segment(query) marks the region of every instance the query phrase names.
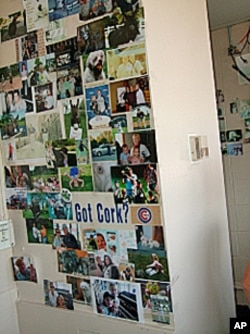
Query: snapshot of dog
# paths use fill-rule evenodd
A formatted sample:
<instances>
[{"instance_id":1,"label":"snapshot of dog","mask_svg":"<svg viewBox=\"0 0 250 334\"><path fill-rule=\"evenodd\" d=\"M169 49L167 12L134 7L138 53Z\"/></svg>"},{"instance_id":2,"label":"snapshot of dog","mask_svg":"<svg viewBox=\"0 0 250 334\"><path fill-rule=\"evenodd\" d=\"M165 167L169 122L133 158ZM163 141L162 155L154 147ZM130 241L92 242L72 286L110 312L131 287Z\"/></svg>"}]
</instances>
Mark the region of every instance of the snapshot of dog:
<instances>
[{"instance_id":1,"label":"snapshot of dog","mask_svg":"<svg viewBox=\"0 0 250 334\"><path fill-rule=\"evenodd\" d=\"M52 281L45 279L43 281L44 299L45 305L61 309L74 310L73 300L72 289L72 285L67 283Z\"/></svg>"},{"instance_id":2,"label":"snapshot of dog","mask_svg":"<svg viewBox=\"0 0 250 334\"><path fill-rule=\"evenodd\" d=\"M67 283L72 285L73 296L74 302L90 306L92 305L92 301L91 290L90 280L88 279L79 278L72 276L68 276L67 274L66 279Z\"/></svg>"},{"instance_id":3,"label":"snapshot of dog","mask_svg":"<svg viewBox=\"0 0 250 334\"><path fill-rule=\"evenodd\" d=\"M23 12L19 11L8 15L8 17L4 18L4 22L1 28L1 42L4 42L24 35L27 33L26 26L26 14L25 9Z\"/></svg>"},{"instance_id":4,"label":"snapshot of dog","mask_svg":"<svg viewBox=\"0 0 250 334\"><path fill-rule=\"evenodd\" d=\"M148 250L151 249L155 249L159 250L161 249L165 249L164 243L163 228L162 226L151 226L135 225L137 243L138 249Z\"/></svg>"},{"instance_id":5,"label":"snapshot of dog","mask_svg":"<svg viewBox=\"0 0 250 334\"><path fill-rule=\"evenodd\" d=\"M110 170L110 167L116 165L116 163L111 161L112 162L109 161L105 162L99 162L93 163L93 172L94 190L97 192L111 192L113 191L112 186L112 182Z\"/></svg>"},{"instance_id":6,"label":"snapshot of dog","mask_svg":"<svg viewBox=\"0 0 250 334\"><path fill-rule=\"evenodd\" d=\"M83 58L83 62L85 70L84 71L84 80L85 84L104 80L107 78L106 71L106 59L105 52L102 50L98 50L90 53L86 57L84 54Z\"/></svg>"},{"instance_id":7,"label":"snapshot of dog","mask_svg":"<svg viewBox=\"0 0 250 334\"><path fill-rule=\"evenodd\" d=\"M116 48L120 45L126 44L130 42L140 41L144 39L144 30L145 26L144 19L144 12L142 7L139 7L139 1L135 0L129 1L119 0L114 7L112 14L106 20L105 32L106 48Z\"/></svg>"}]
</instances>

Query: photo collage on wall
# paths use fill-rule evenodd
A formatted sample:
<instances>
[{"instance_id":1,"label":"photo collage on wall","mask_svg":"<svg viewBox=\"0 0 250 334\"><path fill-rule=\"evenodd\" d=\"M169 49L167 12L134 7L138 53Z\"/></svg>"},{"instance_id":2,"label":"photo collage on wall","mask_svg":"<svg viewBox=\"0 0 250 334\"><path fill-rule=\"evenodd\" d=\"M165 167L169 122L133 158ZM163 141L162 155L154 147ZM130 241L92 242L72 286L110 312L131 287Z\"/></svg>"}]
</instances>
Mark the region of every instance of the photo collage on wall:
<instances>
[{"instance_id":1,"label":"photo collage on wall","mask_svg":"<svg viewBox=\"0 0 250 334\"><path fill-rule=\"evenodd\" d=\"M244 145L250 143L250 100L241 100L237 98L229 103L228 110L229 117L236 117L239 124L239 128L228 129L226 123L224 100L224 96L221 90L216 90L217 98L216 96L217 105L217 109L220 137L222 154L229 156L242 156L244 153Z\"/></svg>"},{"instance_id":2,"label":"photo collage on wall","mask_svg":"<svg viewBox=\"0 0 250 334\"><path fill-rule=\"evenodd\" d=\"M96 313L123 319L144 322L144 309L152 309L152 321L169 324L172 310L170 280L162 208L156 137L147 58L144 10L139 0L67 1L44 0L37 2L24 0L22 14L11 14L1 30L2 41L15 39L17 63L0 68L1 111L0 126L4 161L6 205L9 210L20 210L26 226L27 242L35 247L52 247L58 256L55 271L65 274L65 282L60 282L38 276L44 287L44 303L49 306L73 310L75 303L91 308ZM32 259L21 256L12 259L14 277L17 281L23 274L29 281L38 282ZM77 21L75 36L68 38L65 19L68 15ZM12 35L9 26L14 21L17 30Z\"/></svg>"}]
</instances>

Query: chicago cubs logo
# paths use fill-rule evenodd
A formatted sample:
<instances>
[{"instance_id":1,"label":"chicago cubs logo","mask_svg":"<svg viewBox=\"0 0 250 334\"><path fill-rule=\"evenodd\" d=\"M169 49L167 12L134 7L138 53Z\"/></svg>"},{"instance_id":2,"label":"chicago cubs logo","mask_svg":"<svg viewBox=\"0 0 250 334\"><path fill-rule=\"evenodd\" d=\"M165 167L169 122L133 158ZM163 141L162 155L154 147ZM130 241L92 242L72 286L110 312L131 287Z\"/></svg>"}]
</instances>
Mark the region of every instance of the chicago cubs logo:
<instances>
[{"instance_id":1,"label":"chicago cubs logo","mask_svg":"<svg viewBox=\"0 0 250 334\"><path fill-rule=\"evenodd\" d=\"M140 208L138 211L137 216L138 214L138 218L142 223L147 224L151 221L152 217L152 213L151 212L148 208Z\"/></svg>"}]
</instances>

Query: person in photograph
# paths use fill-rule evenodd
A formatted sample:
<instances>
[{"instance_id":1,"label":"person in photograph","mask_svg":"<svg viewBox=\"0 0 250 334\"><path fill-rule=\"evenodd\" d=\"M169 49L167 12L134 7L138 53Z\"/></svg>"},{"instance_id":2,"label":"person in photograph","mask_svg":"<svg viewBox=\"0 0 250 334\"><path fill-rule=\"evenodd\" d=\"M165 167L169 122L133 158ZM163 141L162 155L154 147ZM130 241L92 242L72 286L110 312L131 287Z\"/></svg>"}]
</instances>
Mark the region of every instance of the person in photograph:
<instances>
[{"instance_id":1,"label":"person in photograph","mask_svg":"<svg viewBox=\"0 0 250 334\"><path fill-rule=\"evenodd\" d=\"M46 225L41 225L41 232L40 230L41 235L41 239L43 244L46 244L47 242L47 230L45 226Z\"/></svg>"},{"instance_id":2,"label":"person in photograph","mask_svg":"<svg viewBox=\"0 0 250 334\"><path fill-rule=\"evenodd\" d=\"M135 93L136 103L137 105L141 104L145 104L146 102L143 90L140 88L139 84L136 84L135 89Z\"/></svg>"},{"instance_id":3,"label":"person in photograph","mask_svg":"<svg viewBox=\"0 0 250 334\"><path fill-rule=\"evenodd\" d=\"M53 240L52 247L54 249L58 249L62 247L63 245L63 239L61 235L60 229L58 228L56 228L55 231L55 235Z\"/></svg>"},{"instance_id":4,"label":"person in photograph","mask_svg":"<svg viewBox=\"0 0 250 334\"><path fill-rule=\"evenodd\" d=\"M107 251L107 246L106 241L103 234L102 233L98 233L96 234L97 240L97 246L98 250L103 250Z\"/></svg>"},{"instance_id":5,"label":"person in photograph","mask_svg":"<svg viewBox=\"0 0 250 334\"><path fill-rule=\"evenodd\" d=\"M69 188L72 189L74 188L72 187L84 187L84 180L80 178L81 174L81 170L76 166L70 168L69 175L66 171L64 174L64 176L66 176L70 179L69 184Z\"/></svg>"},{"instance_id":6,"label":"person in photograph","mask_svg":"<svg viewBox=\"0 0 250 334\"><path fill-rule=\"evenodd\" d=\"M143 185L138 179L137 181L136 190L136 194L134 199L134 203L138 204L141 203L141 204L146 202L147 199L145 193L143 189Z\"/></svg>"},{"instance_id":7,"label":"person in photograph","mask_svg":"<svg viewBox=\"0 0 250 334\"><path fill-rule=\"evenodd\" d=\"M54 282L50 282L49 287L49 293L48 298L49 296L49 305L52 307L56 307L57 305L57 301L58 295L59 297L57 290L56 292L55 287L53 283Z\"/></svg>"},{"instance_id":8,"label":"person in photograph","mask_svg":"<svg viewBox=\"0 0 250 334\"><path fill-rule=\"evenodd\" d=\"M127 144L125 142L122 146L122 152L120 154L120 164L123 165L128 165L130 163L129 160L130 156L129 152L129 148Z\"/></svg>"},{"instance_id":9,"label":"person in photograph","mask_svg":"<svg viewBox=\"0 0 250 334\"><path fill-rule=\"evenodd\" d=\"M132 67L132 75L134 76L138 76L142 75L146 73L142 64L139 60L136 59L134 54L131 54L129 57L129 61Z\"/></svg>"},{"instance_id":10,"label":"person in photograph","mask_svg":"<svg viewBox=\"0 0 250 334\"><path fill-rule=\"evenodd\" d=\"M98 106L98 111L100 114L104 114L106 111L106 102L104 96L102 94L101 90L97 90L97 95L96 99Z\"/></svg>"},{"instance_id":11,"label":"person in photograph","mask_svg":"<svg viewBox=\"0 0 250 334\"><path fill-rule=\"evenodd\" d=\"M13 160L13 154L14 148L12 144L10 143L8 143L8 160L11 161Z\"/></svg>"},{"instance_id":12,"label":"person in photograph","mask_svg":"<svg viewBox=\"0 0 250 334\"><path fill-rule=\"evenodd\" d=\"M137 180L138 179L137 175L133 173L133 171L131 167L126 167L124 171L120 172L122 173L122 182L125 183L126 189L126 196L129 200L130 204L134 199L136 194L136 190Z\"/></svg>"},{"instance_id":13,"label":"person in photograph","mask_svg":"<svg viewBox=\"0 0 250 334\"><path fill-rule=\"evenodd\" d=\"M65 309L67 308L65 304L65 300L63 296L62 295L58 295L57 300L57 302L56 307L58 308Z\"/></svg>"},{"instance_id":14,"label":"person in photograph","mask_svg":"<svg viewBox=\"0 0 250 334\"><path fill-rule=\"evenodd\" d=\"M87 20L89 18L90 10L90 0L80 0L80 20Z\"/></svg>"},{"instance_id":15,"label":"person in photograph","mask_svg":"<svg viewBox=\"0 0 250 334\"><path fill-rule=\"evenodd\" d=\"M21 97L19 92L20 91L16 90L14 92L14 102L15 112L26 112L26 104L25 100Z\"/></svg>"},{"instance_id":16,"label":"person in photograph","mask_svg":"<svg viewBox=\"0 0 250 334\"><path fill-rule=\"evenodd\" d=\"M121 63L118 67L116 73L116 78L119 79L133 76L133 67L131 63L129 61L129 57L126 55L121 58Z\"/></svg>"},{"instance_id":17,"label":"person in photograph","mask_svg":"<svg viewBox=\"0 0 250 334\"><path fill-rule=\"evenodd\" d=\"M14 112L16 111L15 107L14 100L13 92L11 91L12 92L8 92L6 96L6 112L9 113Z\"/></svg>"},{"instance_id":18,"label":"person in photograph","mask_svg":"<svg viewBox=\"0 0 250 334\"><path fill-rule=\"evenodd\" d=\"M51 93L51 90L49 89L48 88L46 97L45 99L44 106L46 110L50 110L54 108L54 98Z\"/></svg>"},{"instance_id":19,"label":"person in photograph","mask_svg":"<svg viewBox=\"0 0 250 334\"><path fill-rule=\"evenodd\" d=\"M67 97L65 84L64 79L63 77L62 77L58 79L57 86L58 95L59 99L65 99Z\"/></svg>"},{"instance_id":20,"label":"person in photograph","mask_svg":"<svg viewBox=\"0 0 250 334\"><path fill-rule=\"evenodd\" d=\"M90 107L93 112L97 115L99 115L99 109L97 99L95 95L94 94L91 98Z\"/></svg>"},{"instance_id":21,"label":"person in photograph","mask_svg":"<svg viewBox=\"0 0 250 334\"><path fill-rule=\"evenodd\" d=\"M35 243L39 243L40 232L36 225L36 223L33 223L32 226L32 236Z\"/></svg>"},{"instance_id":22,"label":"person in photograph","mask_svg":"<svg viewBox=\"0 0 250 334\"><path fill-rule=\"evenodd\" d=\"M131 270L131 268L130 267L126 267L125 270L122 271L120 275L121 276L121 280L128 281L132 281L134 280L133 277Z\"/></svg>"},{"instance_id":23,"label":"person in photograph","mask_svg":"<svg viewBox=\"0 0 250 334\"><path fill-rule=\"evenodd\" d=\"M233 114L238 113L238 109L237 104L236 102L232 102L231 104L230 102L230 113Z\"/></svg>"},{"instance_id":24,"label":"person in photograph","mask_svg":"<svg viewBox=\"0 0 250 334\"><path fill-rule=\"evenodd\" d=\"M22 257L19 257L15 262L15 264L18 270L16 271L15 275L17 280L28 281L30 280L30 273L29 268L27 268Z\"/></svg>"},{"instance_id":25,"label":"person in photograph","mask_svg":"<svg viewBox=\"0 0 250 334\"><path fill-rule=\"evenodd\" d=\"M140 128L146 128L145 119L145 115L143 111L139 108L137 108L136 116L137 118L137 127Z\"/></svg>"},{"instance_id":26,"label":"person in photograph","mask_svg":"<svg viewBox=\"0 0 250 334\"><path fill-rule=\"evenodd\" d=\"M148 163L148 164L144 171L144 178L147 183L147 187L149 191L155 192L159 195L160 195L158 183L158 177L156 169L150 164L152 163Z\"/></svg>"},{"instance_id":27,"label":"person in photograph","mask_svg":"<svg viewBox=\"0 0 250 334\"><path fill-rule=\"evenodd\" d=\"M140 134L136 133L132 135L133 145L130 152L131 156L133 156L135 148L139 148L140 156L141 157L145 160L143 161L148 161L150 157L150 153L148 149L145 145L141 143L141 138Z\"/></svg>"},{"instance_id":28,"label":"person in photograph","mask_svg":"<svg viewBox=\"0 0 250 334\"><path fill-rule=\"evenodd\" d=\"M159 258L157 254L153 253L151 255L152 262L148 265L146 267L146 273L150 276L152 276L159 273L164 273L163 266L159 261Z\"/></svg>"},{"instance_id":29,"label":"person in photograph","mask_svg":"<svg viewBox=\"0 0 250 334\"><path fill-rule=\"evenodd\" d=\"M82 137L82 129L79 127L78 123L75 123L74 125L70 127L70 133L69 138L74 138L76 140L80 140Z\"/></svg>"},{"instance_id":30,"label":"person in photograph","mask_svg":"<svg viewBox=\"0 0 250 334\"><path fill-rule=\"evenodd\" d=\"M113 305L113 298L111 294L110 295L109 291L105 291L103 295L103 300L101 305L100 306L100 313L107 315L110 315L111 309Z\"/></svg>"},{"instance_id":31,"label":"person in photograph","mask_svg":"<svg viewBox=\"0 0 250 334\"><path fill-rule=\"evenodd\" d=\"M111 258L108 254L104 255L104 260L103 277L106 278L119 279L119 274L118 267L113 263Z\"/></svg>"},{"instance_id":32,"label":"person in photograph","mask_svg":"<svg viewBox=\"0 0 250 334\"><path fill-rule=\"evenodd\" d=\"M27 80L28 72L25 62L24 61L21 65L21 69L20 73L22 81Z\"/></svg>"},{"instance_id":33,"label":"person in photograph","mask_svg":"<svg viewBox=\"0 0 250 334\"><path fill-rule=\"evenodd\" d=\"M62 246L67 248L70 249L79 249L79 246L77 241L75 237L72 233L69 232L68 228L69 227L65 224L62 225L63 232L64 234L62 238L63 238L63 242Z\"/></svg>"},{"instance_id":34,"label":"person in photograph","mask_svg":"<svg viewBox=\"0 0 250 334\"><path fill-rule=\"evenodd\" d=\"M88 241L88 245L92 248L90 249L95 250L99 249L97 247L97 243L95 239L93 234L90 234L89 240Z\"/></svg>"},{"instance_id":35,"label":"person in photograph","mask_svg":"<svg viewBox=\"0 0 250 334\"><path fill-rule=\"evenodd\" d=\"M38 78L39 84L45 84L49 82L50 82L49 74L48 73L44 68L43 62L39 64L38 73L39 77Z\"/></svg>"},{"instance_id":36,"label":"person in photograph","mask_svg":"<svg viewBox=\"0 0 250 334\"><path fill-rule=\"evenodd\" d=\"M14 171L16 187L23 188L27 189L25 190L30 190L31 188L31 183L28 174L24 172L21 166L15 166Z\"/></svg>"},{"instance_id":37,"label":"person in photograph","mask_svg":"<svg viewBox=\"0 0 250 334\"><path fill-rule=\"evenodd\" d=\"M158 200L156 196L154 195L152 191L148 191L148 196L147 203L150 204L158 204Z\"/></svg>"},{"instance_id":38,"label":"person in photograph","mask_svg":"<svg viewBox=\"0 0 250 334\"><path fill-rule=\"evenodd\" d=\"M140 156L140 152L139 147L135 147L133 151L133 155L130 156L129 160L132 165L135 165L140 164L144 162L144 159Z\"/></svg>"}]
</instances>

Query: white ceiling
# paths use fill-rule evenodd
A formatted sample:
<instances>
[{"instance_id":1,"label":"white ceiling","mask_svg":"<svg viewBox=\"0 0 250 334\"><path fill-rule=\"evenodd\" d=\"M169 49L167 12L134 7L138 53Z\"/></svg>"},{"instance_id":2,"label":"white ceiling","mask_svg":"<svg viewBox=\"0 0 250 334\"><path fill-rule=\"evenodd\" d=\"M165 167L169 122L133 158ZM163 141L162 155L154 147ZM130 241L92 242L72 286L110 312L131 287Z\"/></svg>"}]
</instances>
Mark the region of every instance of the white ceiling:
<instances>
[{"instance_id":1,"label":"white ceiling","mask_svg":"<svg viewBox=\"0 0 250 334\"><path fill-rule=\"evenodd\" d=\"M208 5L208 9L210 24L210 30L214 30L249 20L250 22L250 0L207 0Z\"/></svg>"}]
</instances>

